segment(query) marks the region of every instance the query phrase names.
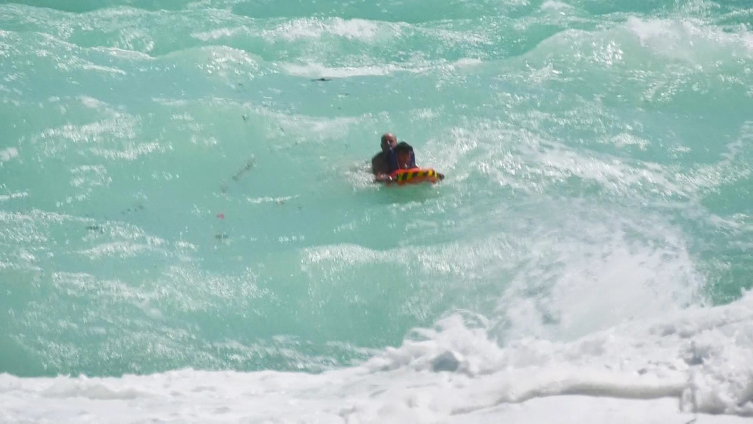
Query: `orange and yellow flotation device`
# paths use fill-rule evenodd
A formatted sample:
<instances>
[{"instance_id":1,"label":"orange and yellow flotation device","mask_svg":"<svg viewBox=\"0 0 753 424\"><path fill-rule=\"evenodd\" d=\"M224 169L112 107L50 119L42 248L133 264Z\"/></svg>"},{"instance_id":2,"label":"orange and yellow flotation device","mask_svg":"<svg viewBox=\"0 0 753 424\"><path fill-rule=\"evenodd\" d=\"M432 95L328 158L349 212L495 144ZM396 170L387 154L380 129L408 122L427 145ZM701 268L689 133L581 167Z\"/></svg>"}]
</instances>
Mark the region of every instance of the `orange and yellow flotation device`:
<instances>
[{"instance_id":1,"label":"orange and yellow flotation device","mask_svg":"<svg viewBox=\"0 0 753 424\"><path fill-rule=\"evenodd\" d=\"M396 183L400 185L427 182L436 183L444 177L433 169L429 168L418 168L396 170L390 174L391 182Z\"/></svg>"}]
</instances>

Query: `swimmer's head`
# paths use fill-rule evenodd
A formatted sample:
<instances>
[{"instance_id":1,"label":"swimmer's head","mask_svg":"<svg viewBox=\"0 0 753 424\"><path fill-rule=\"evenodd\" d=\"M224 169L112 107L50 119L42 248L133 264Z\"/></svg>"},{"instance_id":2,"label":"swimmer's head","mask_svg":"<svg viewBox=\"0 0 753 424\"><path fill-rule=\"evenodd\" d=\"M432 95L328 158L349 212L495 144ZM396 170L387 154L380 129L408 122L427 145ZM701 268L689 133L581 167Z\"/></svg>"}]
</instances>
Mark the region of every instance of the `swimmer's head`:
<instances>
[{"instance_id":1,"label":"swimmer's head","mask_svg":"<svg viewBox=\"0 0 753 424\"><path fill-rule=\"evenodd\" d=\"M403 169L410 168L411 160L411 156L413 152L413 148L408 143L404 142L399 142L394 148L397 158L398 168Z\"/></svg>"},{"instance_id":2,"label":"swimmer's head","mask_svg":"<svg viewBox=\"0 0 753 424\"><path fill-rule=\"evenodd\" d=\"M381 147L383 151L387 151L391 148L395 148L397 144L397 140L395 136L391 133L386 133L382 136L381 141Z\"/></svg>"}]
</instances>

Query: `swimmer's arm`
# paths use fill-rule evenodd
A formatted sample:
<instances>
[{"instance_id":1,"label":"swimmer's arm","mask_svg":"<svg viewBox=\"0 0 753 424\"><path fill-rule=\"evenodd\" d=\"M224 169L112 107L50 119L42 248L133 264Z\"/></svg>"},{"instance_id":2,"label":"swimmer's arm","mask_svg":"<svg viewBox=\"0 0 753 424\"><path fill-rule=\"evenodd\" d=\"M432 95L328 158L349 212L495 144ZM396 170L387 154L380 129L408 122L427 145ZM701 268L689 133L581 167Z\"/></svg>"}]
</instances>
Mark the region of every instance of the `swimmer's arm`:
<instances>
[{"instance_id":1,"label":"swimmer's arm","mask_svg":"<svg viewBox=\"0 0 753 424\"><path fill-rule=\"evenodd\" d=\"M372 172L374 175L378 175L379 170L380 166L380 160L379 155L377 155L372 158Z\"/></svg>"}]
</instances>

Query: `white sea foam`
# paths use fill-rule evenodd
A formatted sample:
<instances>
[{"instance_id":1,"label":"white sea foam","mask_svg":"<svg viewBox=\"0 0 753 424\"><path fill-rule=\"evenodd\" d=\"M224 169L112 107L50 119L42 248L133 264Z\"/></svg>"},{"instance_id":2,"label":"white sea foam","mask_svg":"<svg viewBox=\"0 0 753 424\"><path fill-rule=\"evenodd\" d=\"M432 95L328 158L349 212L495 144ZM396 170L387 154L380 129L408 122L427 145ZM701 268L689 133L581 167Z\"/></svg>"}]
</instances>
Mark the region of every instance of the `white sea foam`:
<instances>
[{"instance_id":1,"label":"white sea foam","mask_svg":"<svg viewBox=\"0 0 753 424\"><path fill-rule=\"evenodd\" d=\"M433 69L439 69L450 71L466 70L477 66L483 64L482 60L474 58L463 58L453 62L439 61L435 63L421 62L411 63L402 65L398 64L390 64L330 67L319 63L296 64L288 63L283 63L279 64L280 68L286 73L290 75L312 78L343 78L367 76L378 76L391 75L399 73L406 73L419 74L424 73Z\"/></svg>"},{"instance_id":2,"label":"white sea foam","mask_svg":"<svg viewBox=\"0 0 753 424\"><path fill-rule=\"evenodd\" d=\"M524 422L687 422L694 418L693 413L753 416L753 363L748 359L753 348L753 295L749 293L732 304L710 308L695 307L650 319L637 319L568 342L522 339L501 348L489 339L485 329L466 325L460 315L452 315L438 322L434 329L417 330L401 347L387 349L361 365L317 374L268 372L207 372L182 370L139 377L127 375L120 378L86 378L87 377L21 378L0 374L0 417L4 422L39 422L54 416L56 422L79 422L82 416L116 423L146 422L155 420L201 421L201 422L489 422L507 418ZM733 416L695 415L699 422L742 423ZM581 406L598 412L576 421L573 415L561 416L563 410L577 415Z\"/></svg>"},{"instance_id":3,"label":"white sea foam","mask_svg":"<svg viewBox=\"0 0 753 424\"><path fill-rule=\"evenodd\" d=\"M358 365L315 374L266 371L245 373L180 370L143 376L27 378L0 375L0 418L5 422L41 422L53 416L56 422L79 422L84 415L89 420L127 423L156 421L227 422L318 422L367 423L568 422L589 423L618 422L687 422L738 423L753 413L753 364L749 359L753 346L753 292L728 305L705 307L693 294L700 278L678 235L650 220L645 225L659 229L663 242L659 247L625 244L626 237L594 222L584 235L575 221L573 234L603 243L572 243L560 235L556 244L546 237L534 237L525 254L526 270L506 288L496 317L485 317L460 311L439 319L432 328L418 328L409 333L399 347L373 352L371 358ZM428 254L405 248L385 254L353 244L309 249L303 259L304 267L341 275L344 268L387 262L409 263L447 275L462 276L500 260L506 244L497 239L474 244L475 251L454 243ZM200 279L206 290L223 296L225 302L259 293L250 278L243 278L250 292L236 296L238 282L220 282L206 276L187 276L175 267L179 282ZM116 282L101 284L85 275L61 275L57 282L78 293L106 290L120 296L128 288ZM527 291L536 290L537 279L549 286L547 293L531 297ZM161 319L161 311L144 304L142 308L152 319ZM554 324L542 324L541 309L552 312ZM532 274L549 262L565 266Z\"/></svg>"},{"instance_id":4,"label":"white sea foam","mask_svg":"<svg viewBox=\"0 0 753 424\"><path fill-rule=\"evenodd\" d=\"M402 70L393 65L373 66L351 67L329 67L319 64L313 63L304 65L296 64L280 64L281 68L287 73L291 75L312 78L319 78L323 77L334 78L342 78L364 76L379 76L386 75L398 70Z\"/></svg>"},{"instance_id":5,"label":"white sea foam","mask_svg":"<svg viewBox=\"0 0 753 424\"><path fill-rule=\"evenodd\" d=\"M14 158L18 157L18 152L17 148L13 147L10 147L3 150L0 150L0 162L7 162Z\"/></svg>"},{"instance_id":6,"label":"white sea foam","mask_svg":"<svg viewBox=\"0 0 753 424\"><path fill-rule=\"evenodd\" d=\"M17 192L6 195L0 195L0 201L7 201L9 200L23 198L28 196L28 192Z\"/></svg>"},{"instance_id":7,"label":"white sea foam","mask_svg":"<svg viewBox=\"0 0 753 424\"><path fill-rule=\"evenodd\" d=\"M237 34L242 33L247 30L243 27L237 27L232 29L228 28L220 28L208 31L201 32L197 32L192 34L193 37L203 41L208 41L221 39L227 37L231 37Z\"/></svg>"},{"instance_id":8,"label":"white sea foam","mask_svg":"<svg viewBox=\"0 0 753 424\"><path fill-rule=\"evenodd\" d=\"M189 79L184 93L154 90L155 108L143 108L124 91L96 99L93 86L80 91L86 116L43 119L12 147L0 151L0 163L5 169L38 159L40 167L27 171L54 182L61 152L91 153L94 159L144 159L173 147L144 130L164 116L174 117L166 131L230 129L206 145L223 147L222 158L237 159L232 142L258 153L308 143L327 146L311 154L326 154L338 140L363 138L384 125L407 128L414 116L432 122L423 128L434 137L421 150L421 161L441 169L452 167L441 200L367 208L375 214L346 213L334 231L364 228L379 212L414 212L395 223L431 246L425 250L402 244L386 251L353 244L315 245L322 236L286 227L268 238L279 243L305 240L268 268L300 268L313 278L289 281L308 290L301 304L327 298L317 283L334 292L375 270L392 267L421 278L422 290L388 300L423 318L433 302L456 294L445 287L464 287L461 296L474 296L469 288L483 279L493 286L486 315L451 310L431 327L413 329L398 347L369 351L365 363L320 373L201 371L182 369L142 376L22 378L0 373L0 422L268 422L419 423L520 422L625 423L748 422L753 414L753 293L723 306L706 306L704 263L688 246L713 242L692 237L678 218L638 206L669 196L709 206L699 193L726 189L750 174L745 136L728 143L724 153L685 165L644 159L668 139L625 127L632 115L610 120L634 91L650 101L677 90L678 74L663 69L705 73L745 86L753 45L750 33L723 30L689 19L624 18L622 12L609 15L594 32L586 25L557 33L541 43L522 33L499 32L497 20L470 21L480 32L454 31L450 22L410 24L335 18L281 18L200 22L183 32L169 26L165 40L145 29L156 23L190 22L196 16L213 18L212 12L178 13L175 20L143 21L173 12L123 9L83 15L86 20L121 17L143 28L109 28L116 42L69 21L80 14L55 12L66 19L56 31L84 43L110 43L116 46L85 48L49 37L35 52L53 59L64 79L49 79L65 93L70 72L120 82L142 75L128 61L152 60L145 54L119 50L135 44L143 50L179 51L156 60L167 74L169 62L179 58L177 78L190 77L195 68L230 80L243 71L260 84L236 99ZM102 163L88 160L61 175L78 194L119 182L112 195L91 203L93 219L40 211L44 188L9 184L2 200L0 241L10 248L0 260L0 270L35 269L51 277L33 281L44 298L17 296L16 317L10 338L25 338L22 345L54 369L95 369L109 358L98 351L121 351L122 330L156 329L158 336L135 346L155 347L138 358L159 357L156 364L192 363L217 368L249 365L258 345L224 337L196 354L226 349L206 361L179 361L199 332L163 324L173 319L183 322L240 304L233 312L258 311L252 301L268 297L294 312L284 293L270 289L275 277L249 270L235 277L201 268L211 261L201 237L178 242L157 223L142 224L166 239L152 237L135 225L144 219L127 213L101 224L103 212L118 213L136 192L157 200L171 187L149 188L148 174L161 183L194 169L220 181L226 170L209 162L185 162L185 168L152 169L153 163ZM355 115L307 116L294 105L267 107L266 91L288 94L298 88L257 77L268 69L302 77L326 77L407 76L488 71L494 67L506 85L487 84L512 101L482 106L462 97L474 87L431 93L451 101L405 101L412 108ZM159 264L184 252L197 256L153 271L159 284L106 278L111 263L138 270L143 263L121 261L142 256ZM269 191L269 186L235 198L253 212L284 211L273 203L308 201L291 189ZM741 237L733 242L745 253L751 218L737 209L734 214L716 210L704 217L717 228ZM604 80L624 82L637 74L639 87L622 92L602 109L588 99L605 95L587 88ZM244 138L212 113L218 108L240 113L259 134ZM566 127L594 127L599 150L568 144ZM8 73L6 92L21 95L31 69ZM563 2L544 1L537 16L582 13ZM213 216L217 201L201 202L202 186L196 186L194 216ZM38 26L19 32L0 31L13 46L29 44ZM550 208L549 198L556 206L540 227L516 228L539 217L529 210ZM318 360L286 346L282 356L294 365ZM91 354L70 335L76 331L97 334ZM515 60L502 51L521 42L539 45ZM452 202L457 213L432 220L425 217ZM527 203L529 208L499 223L495 217ZM234 47L189 47L198 41L214 44L232 40ZM503 193L523 190L526 196L496 199L500 185ZM194 2L220 8L242 0ZM713 127L716 134L735 134L730 123ZM85 308L63 303L63 295L81 300ZM61 305L88 313L65 317ZM124 189L132 176L138 177L138 189ZM621 67L635 72L612 79ZM109 267L86 269L86 260ZM330 203L347 213L347 201ZM204 151L194 149L189 156L204 159ZM57 247L80 240L80 245L63 250ZM517 74L516 61L531 62ZM2 273L0 280L27 281ZM0 44L0 55L16 55L10 50ZM557 24L536 19L537 28ZM367 92L358 101L370 109ZM179 208L164 215L181 219ZM557 89L575 80L580 87ZM741 71L725 75L724 65ZM681 129L669 122L667 133ZM122 313L134 305L137 315Z\"/></svg>"},{"instance_id":9,"label":"white sea foam","mask_svg":"<svg viewBox=\"0 0 753 424\"><path fill-rule=\"evenodd\" d=\"M300 197L297 195L293 196L289 196L271 197L269 196L252 198L250 197L246 199L250 204L254 204L271 203L281 204L285 202Z\"/></svg>"},{"instance_id":10,"label":"white sea foam","mask_svg":"<svg viewBox=\"0 0 753 424\"><path fill-rule=\"evenodd\" d=\"M696 20L665 20L651 19L645 20L634 17L630 17L627 22L627 28L639 39L641 44L653 51L655 54L701 66L716 65L714 61L727 60L731 57L740 56L750 59L753 55L753 37L745 31L734 33L728 33L718 29L712 29Z\"/></svg>"},{"instance_id":11,"label":"white sea foam","mask_svg":"<svg viewBox=\"0 0 753 424\"><path fill-rule=\"evenodd\" d=\"M540 7L542 11L543 10L550 11L555 11L560 12L565 10L569 10L573 9L573 6L559 1L553 0L545 0Z\"/></svg>"},{"instance_id":12,"label":"white sea foam","mask_svg":"<svg viewBox=\"0 0 753 424\"><path fill-rule=\"evenodd\" d=\"M282 38L290 41L302 39L318 39L325 35L331 35L347 39L352 39L366 42L375 40L380 37L388 37L398 33L400 28L397 24L387 23L381 23L360 19L351 19L347 20L336 18L324 20L315 18L306 18L284 22L272 30L263 32L266 38Z\"/></svg>"}]
</instances>

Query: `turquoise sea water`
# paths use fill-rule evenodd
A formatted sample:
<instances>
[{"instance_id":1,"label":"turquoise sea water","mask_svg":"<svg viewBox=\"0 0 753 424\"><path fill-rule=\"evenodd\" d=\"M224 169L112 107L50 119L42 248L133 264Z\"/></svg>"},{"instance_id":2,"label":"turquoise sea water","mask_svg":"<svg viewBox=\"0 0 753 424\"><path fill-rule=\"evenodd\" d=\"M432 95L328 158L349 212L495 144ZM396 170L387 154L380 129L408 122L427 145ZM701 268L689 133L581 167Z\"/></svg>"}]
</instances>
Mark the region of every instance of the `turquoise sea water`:
<instances>
[{"instance_id":1,"label":"turquoise sea water","mask_svg":"<svg viewBox=\"0 0 753 424\"><path fill-rule=\"evenodd\" d=\"M753 218L753 6L747 1L536 1L300 1L228 0L180 1L69 1L29 0L0 5L0 371L19 377L110 376L160 373L178 369L317 372L354 366L449 316L458 315L500 347L527 338L566 342L631 321L695 307L713 308L736 301L751 287ZM367 166L387 130L414 146L418 164L447 174L438 186L384 187L373 184Z\"/></svg>"}]
</instances>

